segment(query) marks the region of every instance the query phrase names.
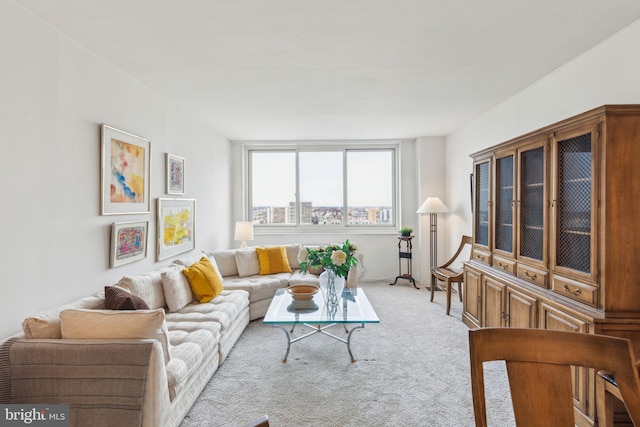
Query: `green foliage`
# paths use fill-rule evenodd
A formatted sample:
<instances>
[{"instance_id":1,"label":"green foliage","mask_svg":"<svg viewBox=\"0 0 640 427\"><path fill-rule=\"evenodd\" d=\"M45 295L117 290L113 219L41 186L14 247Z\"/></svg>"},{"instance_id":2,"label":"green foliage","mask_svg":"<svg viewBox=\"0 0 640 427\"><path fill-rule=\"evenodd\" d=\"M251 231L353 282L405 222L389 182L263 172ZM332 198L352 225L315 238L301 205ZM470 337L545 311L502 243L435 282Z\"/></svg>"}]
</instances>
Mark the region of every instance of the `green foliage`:
<instances>
[{"instance_id":1,"label":"green foliage","mask_svg":"<svg viewBox=\"0 0 640 427\"><path fill-rule=\"evenodd\" d=\"M309 268L316 268L321 267L335 271L336 275L341 277L346 278L350 269L358 263L355 257L355 252L358 246L347 239L343 244L334 244L326 246L322 246L317 249L304 248L299 257L299 267L302 272L306 273Z\"/></svg>"},{"instance_id":2,"label":"green foliage","mask_svg":"<svg viewBox=\"0 0 640 427\"><path fill-rule=\"evenodd\" d=\"M402 227L400 230L400 234L404 236L410 236L413 231L413 228L409 227Z\"/></svg>"}]
</instances>

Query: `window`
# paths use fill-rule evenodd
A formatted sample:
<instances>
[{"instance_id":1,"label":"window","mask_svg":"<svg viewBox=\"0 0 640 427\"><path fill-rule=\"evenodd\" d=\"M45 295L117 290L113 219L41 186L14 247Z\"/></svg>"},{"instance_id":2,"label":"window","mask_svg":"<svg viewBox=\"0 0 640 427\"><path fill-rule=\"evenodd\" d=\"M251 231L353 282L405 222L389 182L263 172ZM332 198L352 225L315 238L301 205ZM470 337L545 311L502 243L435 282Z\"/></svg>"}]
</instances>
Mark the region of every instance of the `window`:
<instances>
[{"instance_id":1,"label":"window","mask_svg":"<svg viewBox=\"0 0 640 427\"><path fill-rule=\"evenodd\" d=\"M316 228L330 228L349 226L395 226L396 162L396 147L349 148L323 147L301 145L291 148L249 148L247 152L249 169L248 189L249 213L255 225L301 226Z\"/></svg>"}]
</instances>

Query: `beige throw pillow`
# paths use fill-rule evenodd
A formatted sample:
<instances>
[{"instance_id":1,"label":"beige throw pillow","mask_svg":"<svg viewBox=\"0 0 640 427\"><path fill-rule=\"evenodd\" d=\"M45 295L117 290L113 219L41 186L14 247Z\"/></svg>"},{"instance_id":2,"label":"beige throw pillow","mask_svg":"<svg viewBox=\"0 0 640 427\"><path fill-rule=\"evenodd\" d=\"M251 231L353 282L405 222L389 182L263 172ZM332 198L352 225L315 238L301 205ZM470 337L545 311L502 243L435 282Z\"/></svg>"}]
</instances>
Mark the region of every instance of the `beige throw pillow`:
<instances>
[{"instance_id":1,"label":"beige throw pillow","mask_svg":"<svg viewBox=\"0 0 640 427\"><path fill-rule=\"evenodd\" d=\"M258 256L255 248L249 248L245 249L238 249L235 253L235 258L238 271L238 275L241 277L251 276L260 274L260 266Z\"/></svg>"},{"instance_id":2,"label":"beige throw pillow","mask_svg":"<svg viewBox=\"0 0 640 427\"><path fill-rule=\"evenodd\" d=\"M150 309L162 308L166 306L161 276L161 272L174 267L166 267L162 269L151 271L145 274L136 276L130 276L126 275L119 281L118 285L127 289L133 294L141 298L146 302Z\"/></svg>"},{"instance_id":3,"label":"beige throw pillow","mask_svg":"<svg viewBox=\"0 0 640 427\"><path fill-rule=\"evenodd\" d=\"M174 312L180 311L184 307L193 301L193 294L188 280L182 272L183 268L179 269L169 269L161 273L162 280L165 298L169 311Z\"/></svg>"},{"instance_id":4,"label":"beige throw pillow","mask_svg":"<svg viewBox=\"0 0 640 427\"><path fill-rule=\"evenodd\" d=\"M223 250L221 251L216 251L212 253L206 253L209 258L212 259L212 263L219 273L222 278L232 276L238 276L238 271L236 263L235 254L236 250Z\"/></svg>"}]
</instances>

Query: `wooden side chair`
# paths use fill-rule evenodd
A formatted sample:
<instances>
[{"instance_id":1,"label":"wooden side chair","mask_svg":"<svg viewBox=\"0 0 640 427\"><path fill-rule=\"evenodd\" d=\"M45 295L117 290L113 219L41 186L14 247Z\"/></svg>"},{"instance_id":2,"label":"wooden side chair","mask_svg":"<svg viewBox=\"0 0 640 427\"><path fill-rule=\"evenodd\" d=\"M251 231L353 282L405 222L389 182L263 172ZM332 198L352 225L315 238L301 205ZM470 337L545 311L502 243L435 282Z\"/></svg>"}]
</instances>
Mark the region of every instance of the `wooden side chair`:
<instances>
[{"instance_id":1,"label":"wooden side chair","mask_svg":"<svg viewBox=\"0 0 640 427\"><path fill-rule=\"evenodd\" d=\"M640 426L640 381L636 367L636 361L631 340L601 335L533 329L503 328L484 328L469 331L469 340L471 371L471 381L476 427L487 427L483 366L483 362L500 360L506 363L516 426L575 426L571 366L582 366L600 371L605 371L614 375L627 410L636 426Z\"/></svg>"},{"instance_id":2,"label":"wooden side chair","mask_svg":"<svg viewBox=\"0 0 640 427\"><path fill-rule=\"evenodd\" d=\"M463 270L450 268L450 266L458 257L465 247L467 245L471 245L472 241L471 237L466 235L462 237L459 247L453 256L444 264L431 269L431 294L430 301L433 302L435 288L437 284L437 280L441 280L445 283L446 291L446 313L448 316L450 312L452 287L453 283L457 283L460 301L462 301Z\"/></svg>"}]
</instances>

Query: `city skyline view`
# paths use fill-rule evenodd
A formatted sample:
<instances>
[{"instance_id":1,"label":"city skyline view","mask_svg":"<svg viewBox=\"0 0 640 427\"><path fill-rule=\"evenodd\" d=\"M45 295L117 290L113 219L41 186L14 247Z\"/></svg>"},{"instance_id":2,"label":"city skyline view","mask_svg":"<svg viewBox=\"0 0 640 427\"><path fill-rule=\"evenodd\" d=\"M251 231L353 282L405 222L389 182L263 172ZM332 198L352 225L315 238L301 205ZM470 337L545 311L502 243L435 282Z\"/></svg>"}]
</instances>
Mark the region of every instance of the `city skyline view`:
<instances>
[{"instance_id":1,"label":"city skyline view","mask_svg":"<svg viewBox=\"0 0 640 427\"><path fill-rule=\"evenodd\" d=\"M301 206L300 225L338 225L342 224L343 211L342 207L330 206L320 206L316 207L312 206L310 202L302 202ZM261 206L253 207L252 212L252 221L256 224L297 224L297 212L294 201L285 206ZM348 207L347 214L346 224L351 225L386 224L392 224L392 209L390 206L384 207Z\"/></svg>"}]
</instances>

